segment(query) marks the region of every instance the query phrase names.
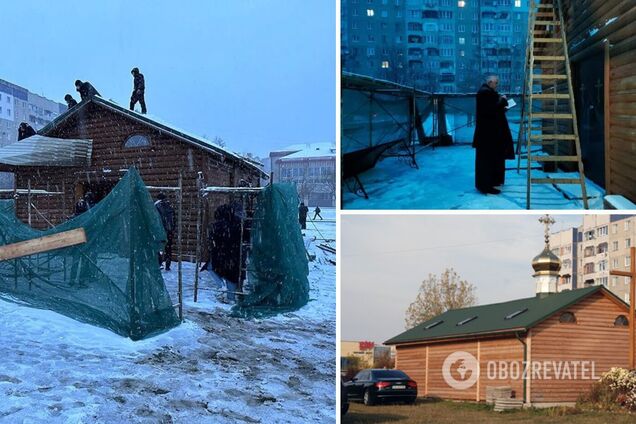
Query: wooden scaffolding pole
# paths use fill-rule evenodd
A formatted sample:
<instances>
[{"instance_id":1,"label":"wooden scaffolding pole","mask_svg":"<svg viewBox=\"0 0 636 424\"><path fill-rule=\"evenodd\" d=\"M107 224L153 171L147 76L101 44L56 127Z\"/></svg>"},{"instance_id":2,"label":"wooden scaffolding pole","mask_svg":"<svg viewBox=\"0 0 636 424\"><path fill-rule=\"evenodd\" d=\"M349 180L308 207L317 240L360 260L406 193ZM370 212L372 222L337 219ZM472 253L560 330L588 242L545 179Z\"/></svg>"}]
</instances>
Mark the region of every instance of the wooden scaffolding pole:
<instances>
[{"instance_id":1,"label":"wooden scaffolding pole","mask_svg":"<svg viewBox=\"0 0 636 424\"><path fill-rule=\"evenodd\" d=\"M635 309L636 285L636 247L630 247L630 271L621 271L611 270L609 275L616 276L630 277L629 318L629 365L630 369L635 369L636 337L634 331L634 322L636 315Z\"/></svg>"},{"instance_id":2,"label":"wooden scaffolding pole","mask_svg":"<svg viewBox=\"0 0 636 424\"><path fill-rule=\"evenodd\" d=\"M197 210L196 233L196 249L195 268L194 291L194 302L198 302L199 271L201 254L201 238L200 234L201 230L202 208L202 193L201 193L203 182L203 172L198 172L197 180L196 184L197 190Z\"/></svg>"},{"instance_id":3,"label":"wooden scaffolding pole","mask_svg":"<svg viewBox=\"0 0 636 424\"><path fill-rule=\"evenodd\" d=\"M182 180L182 172L179 172L177 200L178 206L177 219L178 221L177 238L178 280L178 290L179 312L179 319L183 322L183 293L182 270L182 210L183 198L182 187L183 189Z\"/></svg>"}]
</instances>

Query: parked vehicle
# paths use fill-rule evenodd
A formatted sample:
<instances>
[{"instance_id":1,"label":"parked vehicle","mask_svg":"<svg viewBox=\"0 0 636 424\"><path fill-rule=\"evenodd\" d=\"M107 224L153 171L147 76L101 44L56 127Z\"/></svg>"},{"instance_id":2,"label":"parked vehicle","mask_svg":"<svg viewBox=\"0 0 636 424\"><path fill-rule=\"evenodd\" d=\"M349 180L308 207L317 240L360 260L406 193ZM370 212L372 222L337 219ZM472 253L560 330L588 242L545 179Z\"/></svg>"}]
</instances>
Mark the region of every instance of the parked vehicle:
<instances>
[{"instance_id":1,"label":"parked vehicle","mask_svg":"<svg viewBox=\"0 0 636 424\"><path fill-rule=\"evenodd\" d=\"M345 383L349 400L356 400L361 401L366 405L372 405L379 402L400 401L410 403L414 403L417 397L417 383L413 380L405 373L399 370L377 369L369 369L360 371L350 382Z\"/></svg>"},{"instance_id":2,"label":"parked vehicle","mask_svg":"<svg viewBox=\"0 0 636 424\"><path fill-rule=\"evenodd\" d=\"M348 390L342 378L341 379L341 389L340 402L341 416L344 416L347 412L349 408L348 391Z\"/></svg>"}]
</instances>

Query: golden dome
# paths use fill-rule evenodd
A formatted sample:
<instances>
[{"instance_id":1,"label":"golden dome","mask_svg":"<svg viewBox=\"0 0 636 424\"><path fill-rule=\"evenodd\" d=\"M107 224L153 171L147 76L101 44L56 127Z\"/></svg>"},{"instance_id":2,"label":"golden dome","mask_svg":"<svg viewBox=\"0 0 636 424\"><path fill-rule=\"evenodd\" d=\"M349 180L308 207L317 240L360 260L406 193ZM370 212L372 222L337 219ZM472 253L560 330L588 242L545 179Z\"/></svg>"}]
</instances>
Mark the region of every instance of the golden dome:
<instances>
[{"instance_id":1,"label":"golden dome","mask_svg":"<svg viewBox=\"0 0 636 424\"><path fill-rule=\"evenodd\" d=\"M532 260L532 266L536 273L544 272L558 272L561 268L561 262L559 258L546 246L543 251Z\"/></svg>"}]
</instances>

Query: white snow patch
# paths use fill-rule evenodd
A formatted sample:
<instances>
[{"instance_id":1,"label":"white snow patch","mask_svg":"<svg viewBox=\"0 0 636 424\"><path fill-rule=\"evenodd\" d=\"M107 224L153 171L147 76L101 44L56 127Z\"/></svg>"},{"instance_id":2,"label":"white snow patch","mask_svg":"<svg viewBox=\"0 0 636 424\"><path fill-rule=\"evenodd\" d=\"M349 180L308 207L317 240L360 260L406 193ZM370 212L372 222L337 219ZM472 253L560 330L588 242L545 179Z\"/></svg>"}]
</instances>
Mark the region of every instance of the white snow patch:
<instances>
[{"instance_id":1,"label":"white snow patch","mask_svg":"<svg viewBox=\"0 0 636 424\"><path fill-rule=\"evenodd\" d=\"M311 302L300 310L269 319L247 320L228 317L230 306L219 301L223 294L209 272L201 272L199 303L193 303L193 264L184 263L185 322L178 327L150 339L134 342L103 329L78 322L53 312L0 301L0 343L3 363L0 369L0 422L37 423L194 423L203 422L226 423L246 422L263 423L335 422L335 267L326 260L335 257L315 247L316 240L308 249L318 257L310 266ZM306 238L335 238L334 209L322 209L326 222L308 223ZM172 271L163 274L168 288L176 301L176 263Z\"/></svg>"}]
</instances>

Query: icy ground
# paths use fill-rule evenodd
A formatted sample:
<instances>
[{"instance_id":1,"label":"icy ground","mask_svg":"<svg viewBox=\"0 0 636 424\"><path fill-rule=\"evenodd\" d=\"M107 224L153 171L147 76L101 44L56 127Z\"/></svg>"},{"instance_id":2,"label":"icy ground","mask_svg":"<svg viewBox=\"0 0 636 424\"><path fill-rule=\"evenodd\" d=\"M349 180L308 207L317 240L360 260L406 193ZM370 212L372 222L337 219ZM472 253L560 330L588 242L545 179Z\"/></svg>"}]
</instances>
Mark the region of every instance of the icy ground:
<instances>
[{"instance_id":1,"label":"icy ground","mask_svg":"<svg viewBox=\"0 0 636 424\"><path fill-rule=\"evenodd\" d=\"M80 323L58 314L0 301L0 423L266 423L335 422L335 268L328 260L336 257L316 247L321 240L310 241L312 237L335 239L334 209L322 211L327 222L309 223L305 238L317 260L310 262L311 302L300 310L270 319L246 320L228 317L230 306L220 301L222 294L207 272L202 273L202 290L197 305L192 300L194 266L184 263L185 301L185 323L168 332L148 340L133 342L103 329ZM164 274L171 295L176 292L176 264L172 271Z\"/></svg>"},{"instance_id":2,"label":"icy ground","mask_svg":"<svg viewBox=\"0 0 636 424\"><path fill-rule=\"evenodd\" d=\"M343 183L343 208L348 209L471 209L476 210L499 209L526 209L526 180L525 161L522 161L522 171L518 174L516 170L517 163L516 159L507 161L506 182L500 195L483 195L474 188L474 149L468 145L456 145L424 150L417 154L418 169L413 168L402 158L387 158L379 162L376 167L359 176L369 196L369 200L352 193ZM531 209L583 209L580 185L558 185L567 196L551 185L541 184L532 186ZM603 209L603 189L588 179L586 186L590 209ZM559 177L570 178L579 176L575 173L558 173ZM533 170L532 177L540 177L545 174L537 170Z\"/></svg>"}]
</instances>

